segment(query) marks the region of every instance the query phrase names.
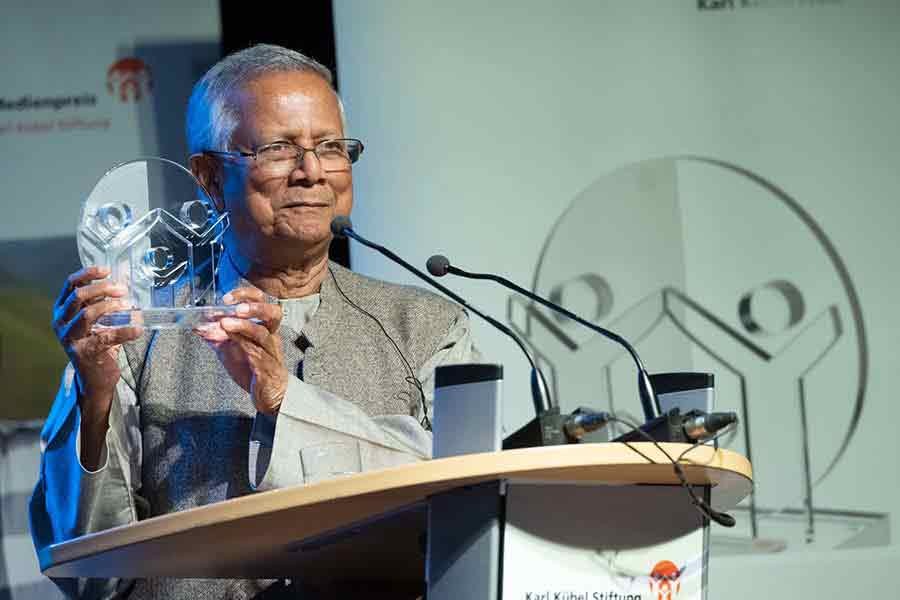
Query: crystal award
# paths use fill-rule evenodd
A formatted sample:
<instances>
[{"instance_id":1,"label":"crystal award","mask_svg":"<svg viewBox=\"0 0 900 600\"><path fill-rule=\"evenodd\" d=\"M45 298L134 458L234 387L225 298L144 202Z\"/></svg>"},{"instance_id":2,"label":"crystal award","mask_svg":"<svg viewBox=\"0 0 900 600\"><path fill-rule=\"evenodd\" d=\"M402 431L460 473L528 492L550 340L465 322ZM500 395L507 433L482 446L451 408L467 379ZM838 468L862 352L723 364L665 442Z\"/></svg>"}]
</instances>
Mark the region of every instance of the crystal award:
<instances>
[{"instance_id":1,"label":"crystal award","mask_svg":"<svg viewBox=\"0 0 900 600\"><path fill-rule=\"evenodd\" d=\"M84 202L77 234L77 245L83 266L97 265L109 267L111 279L127 286L130 309L104 315L97 323L96 327L116 327L139 325L149 329L188 328L235 312L235 306L223 306L216 280L219 261L223 254L222 237L229 224L228 213L217 213L206 190L190 171L170 160L155 157L138 159L115 166L100 179Z\"/></svg>"}]
</instances>

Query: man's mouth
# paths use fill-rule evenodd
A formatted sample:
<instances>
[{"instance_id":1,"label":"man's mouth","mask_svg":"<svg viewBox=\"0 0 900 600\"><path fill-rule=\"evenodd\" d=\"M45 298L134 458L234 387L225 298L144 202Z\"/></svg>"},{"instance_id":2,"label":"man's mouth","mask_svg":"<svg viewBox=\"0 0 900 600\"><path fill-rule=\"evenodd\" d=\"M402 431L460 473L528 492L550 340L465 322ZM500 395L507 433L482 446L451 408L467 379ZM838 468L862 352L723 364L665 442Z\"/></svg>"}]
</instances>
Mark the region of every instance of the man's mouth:
<instances>
[{"instance_id":1,"label":"man's mouth","mask_svg":"<svg viewBox=\"0 0 900 600\"><path fill-rule=\"evenodd\" d=\"M309 201L298 201L285 203L281 208L326 208L330 206L329 202L319 201L315 201L311 200Z\"/></svg>"}]
</instances>

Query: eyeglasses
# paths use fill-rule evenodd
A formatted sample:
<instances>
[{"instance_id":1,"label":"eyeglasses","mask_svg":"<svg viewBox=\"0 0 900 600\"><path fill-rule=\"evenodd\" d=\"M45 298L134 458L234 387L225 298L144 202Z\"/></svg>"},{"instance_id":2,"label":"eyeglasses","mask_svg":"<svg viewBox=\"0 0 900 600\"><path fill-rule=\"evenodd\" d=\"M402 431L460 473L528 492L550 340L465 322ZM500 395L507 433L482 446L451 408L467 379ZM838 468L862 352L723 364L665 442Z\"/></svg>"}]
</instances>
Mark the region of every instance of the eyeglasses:
<instances>
[{"instance_id":1,"label":"eyeglasses","mask_svg":"<svg viewBox=\"0 0 900 600\"><path fill-rule=\"evenodd\" d=\"M270 177L285 177L295 170L307 152L312 152L317 158L323 170L327 172L337 172L349 170L351 164L358 160L364 148L363 143L357 139L330 139L321 141L313 148L307 148L288 142L276 142L261 146L251 152L237 151L218 151L206 150L203 154L250 158L254 159L253 167L259 174Z\"/></svg>"}]
</instances>

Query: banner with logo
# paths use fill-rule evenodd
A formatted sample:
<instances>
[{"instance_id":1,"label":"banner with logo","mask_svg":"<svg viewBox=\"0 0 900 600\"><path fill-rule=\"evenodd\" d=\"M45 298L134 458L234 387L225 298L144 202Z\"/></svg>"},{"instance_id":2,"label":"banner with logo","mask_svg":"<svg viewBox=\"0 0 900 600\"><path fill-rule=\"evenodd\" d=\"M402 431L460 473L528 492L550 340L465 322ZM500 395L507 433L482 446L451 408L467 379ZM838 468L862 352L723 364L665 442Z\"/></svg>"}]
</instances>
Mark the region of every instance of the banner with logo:
<instances>
[{"instance_id":1,"label":"banner with logo","mask_svg":"<svg viewBox=\"0 0 900 600\"><path fill-rule=\"evenodd\" d=\"M700 517L691 504L684 502L687 493L679 486L632 486L532 485L511 483L507 488L502 557L502 599L508 600L706 600L707 529L700 526Z\"/></svg>"},{"instance_id":2,"label":"banner with logo","mask_svg":"<svg viewBox=\"0 0 900 600\"><path fill-rule=\"evenodd\" d=\"M0 206L0 377L7 385L0 406L0 419L45 417L66 360L50 328L51 306L67 274L80 267L74 238L82 202L104 172L119 163L141 156L159 155L184 164L187 156L183 130L184 109L192 84L219 56L220 36L218 2L190 3L91 0L75 4L19 3L3 8L2 36L8 57L0 67L0 180L4 181Z\"/></svg>"}]
</instances>

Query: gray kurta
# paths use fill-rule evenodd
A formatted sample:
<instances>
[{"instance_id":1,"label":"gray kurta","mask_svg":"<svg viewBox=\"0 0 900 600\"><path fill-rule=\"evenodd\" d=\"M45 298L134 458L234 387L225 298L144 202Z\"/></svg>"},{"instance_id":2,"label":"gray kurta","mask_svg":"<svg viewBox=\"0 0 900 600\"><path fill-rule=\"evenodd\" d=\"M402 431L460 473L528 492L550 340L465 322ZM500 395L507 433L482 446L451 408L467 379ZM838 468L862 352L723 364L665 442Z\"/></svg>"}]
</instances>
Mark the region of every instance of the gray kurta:
<instances>
[{"instance_id":1,"label":"gray kurta","mask_svg":"<svg viewBox=\"0 0 900 600\"><path fill-rule=\"evenodd\" d=\"M41 473L31 505L32 530L36 547L152 516L244 495L255 489L269 489L303 482L298 453L302 447L332 440L359 440L363 469L374 469L431 457L431 437L419 424L422 417L421 400L398 353L378 324L348 302L348 298L380 321L426 389L427 403L431 400L435 366L475 360L467 317L459 307L425 290L367 279L332 263L318 298L282 302L286 312L281 328L287 368L293 375L277 419L257 415L248 394L232 381L208 345L192 332L170 330L146 336L119 353L123 376L118 385L101 468L93 473L82 469L78 456L79 414L70 366L42 435L44 449ZM139 580L131 591L130 598L249 598L268 582L213 580ZM124 582L61 582L82 597L108 597L132 586Z\"/></svg>"}]
</instances>

